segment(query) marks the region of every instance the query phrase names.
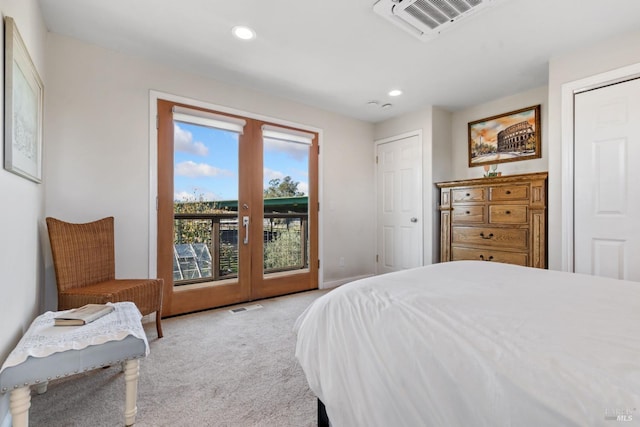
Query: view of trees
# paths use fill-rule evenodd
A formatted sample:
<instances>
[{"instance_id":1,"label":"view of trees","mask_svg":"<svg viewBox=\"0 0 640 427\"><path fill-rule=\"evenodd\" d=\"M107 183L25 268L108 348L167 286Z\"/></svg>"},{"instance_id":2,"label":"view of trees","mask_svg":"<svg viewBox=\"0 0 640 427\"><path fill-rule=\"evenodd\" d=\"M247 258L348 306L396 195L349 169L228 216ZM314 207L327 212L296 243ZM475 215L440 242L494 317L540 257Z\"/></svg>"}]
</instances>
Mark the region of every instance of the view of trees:
<instances>
[{"instance_id":1,"label":"view of trees","mask_svg":"<svg viewBox=\"0 0 640 427\"><path fill-rule=\"evenodd\" d=\"M272 240L265 244L264 253L264 269L282 269L293 266L301 266L305 264L302 259L301 242L301 234L299 226L294 228L285 228L278 232Z\"/></svg>"},{"instance_id":2,"label":"view of trees","mask_svg":"<svg viewBox=\"0 0 640 427\"><path fill-rule=\"evenodd\" d=\"M174 220L174 243L204 243L211 244L210 240L211 234L210 228L211 224L209 220L179 219L181 220ZM174 214L212 213L222 213L227 211L217 208L216 202L204 200L204 196L201 194L197 196L194 194L193 198L188 198L181 201L174 201Z\"/></svg>"},{"instance_id":3,"label":"view of trees","mask_svg":"<svg viewBox=\"0 0 640 427\"><path fill-rule=\"evenodd\" d=\"M305 265L306 260L302 260L300 221L282 218L273 218L270 222L264 248L264 269L284 269L289 267ZM174 224L174 244L205 243L211 249L212 220L208 219L175 219ZM202 194L198 195L194 193L193 197L174 202L174 214L193 214L202 213L217 214L232 213L233 211L221 209L215 201L205 200ZM304 196L304 192L298 190L299 182L293 180L289 175L283 178L270 179L268 187L264 191L264 199ZM220 268L224 267L226 273L237 273L237 243L218 242L220 254ZM237 237L237 218L227 221L226 227L222 224L225 220L221 220L221 228L233 229Z\"/></svg>"},{"instance_id":4,"label":"view of trees","mask_svg":"<svg viewBox=\"0 0 640 427\"><path fill-rule=\"evenodd\" d=\"M271 228L277 230L271 234L272 238L265 242L264 253L264 269L279 269L303 264L302 255L300 248L300 243L301 236L300 223L296 221L298 227L291 227L290 220L282 218L283 219L272 219L270 224ZM269 180L269 187L264 190L264 199L284 197L291 197L304 196L304 193L298 190L299 182L293 180L289 175L281 179L277 178Z\"/></svg>"},{"instance_id":5,"label":"view of trees","mask_svg":"<svg viewBox=\"0 0 640 427\"><path fill-rule=\"evenodd\" d=\"M264 195L265 199L284 197L289 197L304 196L304 193L298 190L299 182L293 180L290 176L285 176L282 180L278 178L272 179L269 182L269 187L264 190Z\"/></svg>"}]
</instances>

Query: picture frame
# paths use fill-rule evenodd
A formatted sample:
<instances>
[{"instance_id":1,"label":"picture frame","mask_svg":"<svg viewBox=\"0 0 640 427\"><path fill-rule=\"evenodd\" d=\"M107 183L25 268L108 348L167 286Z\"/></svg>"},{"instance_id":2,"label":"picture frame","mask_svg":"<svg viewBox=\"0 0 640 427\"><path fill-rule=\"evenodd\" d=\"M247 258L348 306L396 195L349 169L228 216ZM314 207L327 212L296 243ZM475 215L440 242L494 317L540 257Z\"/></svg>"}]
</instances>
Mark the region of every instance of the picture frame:
<instances>
[{"instance_id":1,"label":"picture frame","mask_svg":"<svg viewBox=\"0 0 640 427\"><path fill-rule=\"evenodd\" d=\"M484 166L495 164L541 158L541 145L540 104L529 107L474 121L468 123L468 153L469 167Z\"/></svg>"},{"instance_id":2,"label":"picture frame","mask_svg":"<svg viewBox=\"0 0 640 427\"><path fill-rule=\"evenodd\" d=\"M4 20L5 33L4 106L4 166L6 170L38 183L42 183L42 134L44 86L30 56L13 18L6 16Z\"/></svg>"}]
</instances>

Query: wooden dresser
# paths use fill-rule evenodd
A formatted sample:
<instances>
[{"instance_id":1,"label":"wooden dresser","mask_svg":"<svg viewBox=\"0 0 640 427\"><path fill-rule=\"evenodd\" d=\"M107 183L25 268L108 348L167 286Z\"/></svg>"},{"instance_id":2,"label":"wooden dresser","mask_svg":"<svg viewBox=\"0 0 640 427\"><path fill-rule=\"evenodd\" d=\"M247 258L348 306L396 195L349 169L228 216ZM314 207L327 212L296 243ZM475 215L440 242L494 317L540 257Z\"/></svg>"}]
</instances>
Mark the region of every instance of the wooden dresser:
<instances>
[{"instance_id":1,"label":"wooden dresser","mask_svg":"<svg viewBox=\"0 0 640 427\"><path fill-rule=\"evenodd\" d=\"M460 260L478 260L500 262L540 268L547 268L546 227L547 212L546 207L547 172L436 183L440 190L441 246L441 262Z\"/></svg>"}]
</instances>

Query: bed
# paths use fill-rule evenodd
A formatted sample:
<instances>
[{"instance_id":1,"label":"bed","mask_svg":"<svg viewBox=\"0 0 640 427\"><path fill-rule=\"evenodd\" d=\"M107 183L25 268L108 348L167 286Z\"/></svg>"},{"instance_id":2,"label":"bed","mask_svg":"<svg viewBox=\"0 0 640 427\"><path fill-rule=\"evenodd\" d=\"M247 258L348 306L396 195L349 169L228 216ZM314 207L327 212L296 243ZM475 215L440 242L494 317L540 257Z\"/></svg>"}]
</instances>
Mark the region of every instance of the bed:
<instances>
[{"instance_id":1,"label":"bed","mask_svg":"<svg viewBox=\"0 0 640 427\"><path fill-rule=\"evenodd\" d=\"M332 426L611 426L613 421L628 421L631 426L640 422L640 283L481 261L458 261L427 266L363 279L336 288L314 301L298 319L295 328L297 334L296 357L303 369L310 387L324 407Z\"/></svg>"}]
</instances>

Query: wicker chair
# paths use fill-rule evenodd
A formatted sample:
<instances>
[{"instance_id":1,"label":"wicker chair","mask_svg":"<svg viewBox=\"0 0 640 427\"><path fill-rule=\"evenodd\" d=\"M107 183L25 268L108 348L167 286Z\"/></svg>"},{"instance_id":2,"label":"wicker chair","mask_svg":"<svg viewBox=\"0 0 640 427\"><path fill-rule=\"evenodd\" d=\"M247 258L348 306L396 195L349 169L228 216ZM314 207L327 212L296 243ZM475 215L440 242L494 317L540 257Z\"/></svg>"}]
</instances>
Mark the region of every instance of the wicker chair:
<instances>
[{"instance_id":1,"label":"wicker chair","mask_svg":"<svg viewBox=\"0 0 640 427\"><path fill-rule=\"evenodd\" d=\"M97 303L133 301L144 316L156 311L156 326L158 338L162 338L161 316L163 289L163 279L115 279L114 224L114 217L109 217L85 224L75 224L48 217L46 220L52 252L58 292L58 311L79 307L89 303Z\"/></svg>"}]
</instances>

